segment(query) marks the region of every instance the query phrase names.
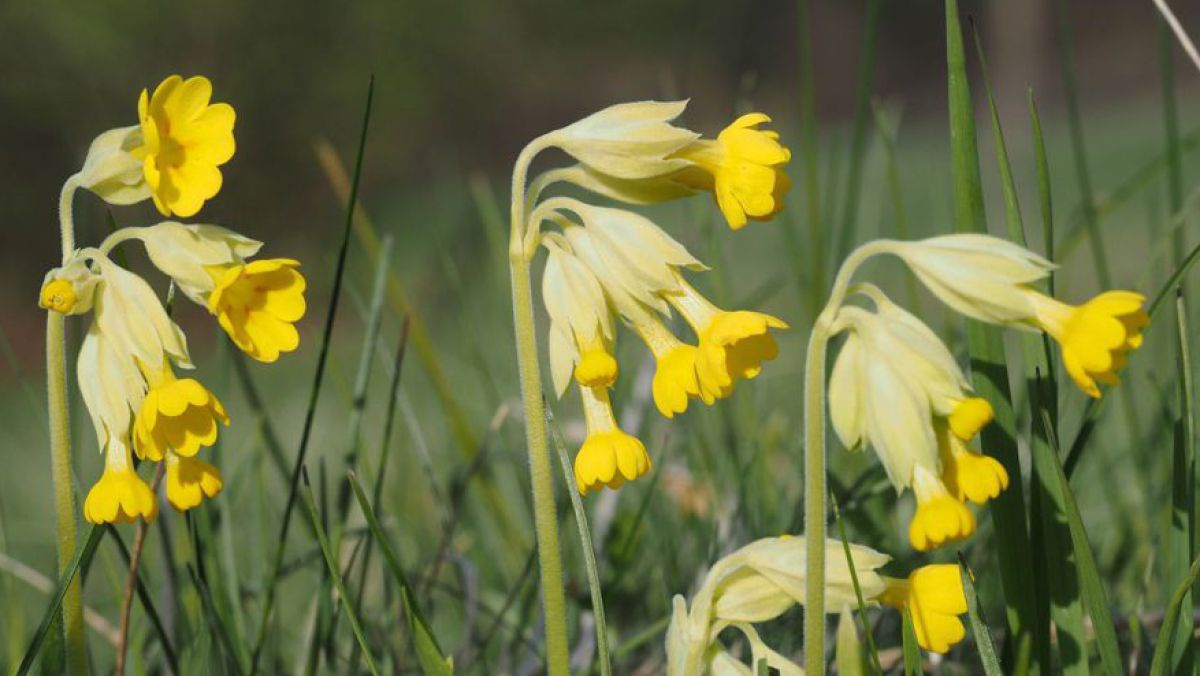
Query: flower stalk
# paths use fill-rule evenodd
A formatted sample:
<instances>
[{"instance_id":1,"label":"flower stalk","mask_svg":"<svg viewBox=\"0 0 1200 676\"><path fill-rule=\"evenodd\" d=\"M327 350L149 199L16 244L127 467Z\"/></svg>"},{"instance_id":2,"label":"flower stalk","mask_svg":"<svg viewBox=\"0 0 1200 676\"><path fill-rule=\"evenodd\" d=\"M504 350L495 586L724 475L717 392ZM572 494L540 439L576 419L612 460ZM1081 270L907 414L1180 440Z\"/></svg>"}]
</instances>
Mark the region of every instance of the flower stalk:
<instances>
[{"instance_id":1,"label":"flower stalk","mask_svg":"<svg viewBox=\"0 0 1200 676\"><path fill-rule=\"evenodd\" d=\"M824 673L825 637L825 607L826 477L825 393L826 349L838 311L846 297L852 276L860 264L868 258L887 250L888 242L880 240L867 243L857 248L846 258L835 279L827 304L814 322L806 353L804 389L804 520L806 544L806 602L804 614L804 666L807 673Z\"/></svg>"},{"instance_id":2,"label":"flower stalk","mask_svg":"<svg viewBox=\"0 0 1200 676\"><path fill-rule=\"evenodd\" d=\"M50 433L52 481L55 501L57 558L59 576L63 574L72 559L76 544L76 508L72 483L72 466L66 368L65 316L57 312L48 312L46 337L48 413ZM83 622L80 579L76 575L71 581L63 598L62 614L68 673L74 675L87 674L87 658ZM65 263L75 248L72 210L72 202L77 183L73 175L63 185L59 206L62 254Z\"/></svg>"},{"instance_id":3,"label":"flower stalk","mask_svg":"<svg viewBox=\"0 0 1200 676\"><path fill-rule=\"evenodd\" d=\"M544 401L536 340L530 268L537 245L536 229L528 227L525 201L526 177L531 159L546 145L545 136L530 143L519 155L513 171L509 257L518 366L525 421L535 527L545 623L547 669L550 676L565 676L569 669L562 568L556 517L555 500L544 414Z\"/></svg>"}]
</instances>

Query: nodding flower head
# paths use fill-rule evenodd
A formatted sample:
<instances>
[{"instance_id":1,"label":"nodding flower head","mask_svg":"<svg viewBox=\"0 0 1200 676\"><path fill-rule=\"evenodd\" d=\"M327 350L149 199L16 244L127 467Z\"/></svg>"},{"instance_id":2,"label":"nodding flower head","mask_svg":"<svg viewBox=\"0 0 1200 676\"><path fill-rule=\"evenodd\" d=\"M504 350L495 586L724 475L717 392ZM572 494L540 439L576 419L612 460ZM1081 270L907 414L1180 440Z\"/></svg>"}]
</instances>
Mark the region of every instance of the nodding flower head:
<instances>
[{"instance_id":1,"label":"nodding flower head","mask_svg":"<svg viewBox=\"0 0 1200 676\"><path fill-rule=\"evenodd\" d=\"M296 269L301 263L292 259L261 259L244 264L237 264L209 269L215 283L207 303L209 311L217 316L218 322L238 347L254 359L266 363L276 362L280 354L295 350L299 344L299 335L294 325L306 313L305 278Z\"/></svg>"},{"instance_id":2,"label":"nodding flower head","mask_svg":"<svg viewBox=\"0 0 1200 676\"><path fill-rule=\"evenodd\" d=\"M188 217L197 213L205 201L215 196L222 186L222 177L219 167L231 159L235 150L233 130L235 119L234 109L226 103L211 104L212 84L207 78L200 76L184 79L178 75L172 75L161 82L151 95L144 89L137 103L143 144L131 150L131 155L141 161L145 182L150 188L154 204L163 215Z\"/></svg>"},{"instance_id":3,"label":"nodding flower head","mask_svg":"<svg viewBox=\"0 0 1200 676\"><path fill-rule=\"evenodd\" d=\"M878 598L882 603L908 612L911 616L918 644L924 649L939 653L946 653L951 646L963 640L966 631L959 616L967 613L968 608L959 567L953 564L935 564L918 568L906 579L884 578L887 590Z\"/></svg>"},{"instance_id":4,"label":"nodding flower head","mask_svg":"<svg viewBox=\"0 0 1200 676\"><path fill-rule=\"evenodd\" d=\"M620 488L625 482L634 480L650 471L652 463L641 441L621 430L617 425L607 391L602 388L580 387L587 427L587 436L575 459L574 470L577 486L582 495L607 487L613 489Z\"/></svg>"},{"instance_id":5,"label":"nodding flower head","mask_svg":"<svg viewBox=\"0 0 1200 676\"><path fill-rule=\"evenodd\" d=\"M750 113L740 117L723 130L715 140L696 140L675 155L691 162L698 171L681 171L680 180L696 188L711 191L730 228L737 230L745 226L749 220L768 220L783 209L783 198L791 185L784 168L791 158L790 150L781 144L777 132L758 129L759 125L770 122L770 117L762 113Z\"/></svg>"}]
</instances>

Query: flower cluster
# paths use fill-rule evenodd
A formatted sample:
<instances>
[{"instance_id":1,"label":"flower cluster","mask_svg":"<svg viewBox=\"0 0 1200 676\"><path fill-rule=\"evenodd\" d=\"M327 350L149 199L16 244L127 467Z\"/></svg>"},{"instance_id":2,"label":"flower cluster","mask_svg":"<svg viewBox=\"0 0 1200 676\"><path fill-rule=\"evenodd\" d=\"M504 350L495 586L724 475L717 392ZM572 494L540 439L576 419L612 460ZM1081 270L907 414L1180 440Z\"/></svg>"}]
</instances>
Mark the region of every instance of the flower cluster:
<instances>
[{"instance_id":1,"label":"flower cluster","mask_svg":"<svg viewBox=\"0 0 1200 676\"><path fill-rule=\"evenodd\" d=\"M250 260L262 244L222 227L166 221L151 226L121 228L96 247L77 248L45 276L39 305L51 311L69 315L93 314L77 359L78 384L105 458L105 470L84 501L84 517L92 523L116 523L155 518L158 504L150 487L137 474L133 459L165 463L166 498L177 510L189 510L222 490L222 478L216 467L196 457L201 449L215 444L220 426L229 424L228 412L216 396L196 379L177 376L175 369L192 370L186 338L145 279L113 262L110 252L123 241L142 241L151 262L186 296L209 311L236 345L258 361L271 362L299 345L295 324L305 313L305 281L293 259ZM210 103L212 88L207 78L170 76L150 95L143 90L137 106L141 124L104 132L92 144L82 170L67 180L63 193L64 230L68 230L73 192L79 186L90 190L111 204L131 204L151 198L163 215L192 216L221 186L220 166L234 155L234 110L226 103Z\"/></svg>"},{"instance_id":2,"label":"flower cluster","mask_svg":"<svg viewBox=\"0 0 1200 676\"><path fill-rule=\"evenodd\" d=\"M762 661L781 674L802 675L801 667L764 644L753 625L777 618L794 606L805 604L806 551L803 537L782 536L757 540L715 562L688 607L686 600L677 594L666 639L667 673L672 676L702 673L754 673L734 657L721 644L720 635L726 628L737 628L746 638L751 650L752 666ZM855 579L865 604L887 606L910 613L919 645L927 649L942 653L966 635L960 616L968 611L958 566L951 564L926 565L902 579L880 575L877 570L889 562L889 557L863 545L849 544L854 568L852 572L841 541L827 540L825 545L826 603L836 609L858 606Z\"/></svg>"},{"instance_id":3,"label":"flower cluster","mask_svg":"<svg viewBox=\"0 0 1200 676\"><path fill-rule=\"evenodd\" d=\"M829 410L834 431L847 448L873 447L898 493L911 488L918 506L908 529L913 548L924 551L972 535L976 519L965 503L985 504L1008 486L1009 474L997 460L973 450L969 445L995 416L991 404L973 393L961 369L939 337L916 317L891 301L876 286L861 284L845 289L847 297L866 297L874 310L842 302L832 305L829 335L847 334L829 379ZM1084 393L1099 398L1099 383L1114 385L1130 351L1139 347L1148 319L1140 293L1110 290L1075 308L1033 288L1055 268L1049 261L1015 244L985 235L944 235L918 242L878 241L862 246L855 265L870 255L883 253L898 256L933 294L959 313L977 320L1025 330L1042 330L1059 342L1064 369Z\"/></svg>"},{"instance_id":4,"label":"flower cluster","mask_svg":"<svg viewBox=\"0 0 1200 676\"><path fill-rule=\"evenodd\" d=\"M608 486L613 489L648 472L652 463L642 442L618 427L608 393L620 373L613 351L618 319L643 341L657 361L651 389L656 407L667 419L685 411L693 399L709 405L731 394L738 380L755 378L779 350L770 330L788 328L781 319L759 312L721 309L692 286L685 273L707 269L686 248L645 216L623 208L604 207L561 196L540 199L553 183L569 183L622 203L645 204L687 196L700 191L711 192L731 229L740 229L750 220L767 220L781 209L788 184L783 168L791 157L774 132L758 128L770 119L761 113L742 116L711 141L671 122L682 113L687 102L640 102L612 106L538 139L529 148L558 147L578 161L577 165L549 170L531 181L524 209L524 231L515 233L517 250L529 256L540 245L548 251L543 280L543 299L550 318L549 355L554 386L560 397L574 380L580 388L588 434L575 460L575 479L582 494ZM665 322L676 311L692 330L692 341L678 337ZM542 233L544 222L554 228Z\"/></svg>"}]
</instances>

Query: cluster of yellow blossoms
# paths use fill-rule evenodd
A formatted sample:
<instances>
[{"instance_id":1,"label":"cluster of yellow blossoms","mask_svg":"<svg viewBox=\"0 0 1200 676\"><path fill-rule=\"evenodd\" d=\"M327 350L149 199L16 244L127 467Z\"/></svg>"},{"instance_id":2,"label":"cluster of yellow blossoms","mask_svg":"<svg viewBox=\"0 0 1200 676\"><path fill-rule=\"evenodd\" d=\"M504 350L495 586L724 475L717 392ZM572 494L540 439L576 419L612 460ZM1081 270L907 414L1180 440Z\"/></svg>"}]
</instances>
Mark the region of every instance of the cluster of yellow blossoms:
<instances>
[{"instance_id":1,"label":"cluster of yellow blossoms","mask_svg":"<svg viewBox=\"0 0 1200 676\"><path fill-rule=\"evenodd\" d=\"M791 157L776 133L757 128L770 119L762 114L743 115L711 141L671 123L684 109L686 102L618 104L542 137L532 147L559 147L578 161L577 165L549 170L532 180L526 202L525 240L548 251L543 280L543 299L550 318L549 355L553 382L560 397L574 380L579 386L588 434L576 457L573 473L582 494L605 487L615 488L648 472L652 462L642 442L618 427L608 392L618 377L619 367L613 353L617 317L642 339L657 361L651 389L656 407L667 419L685 411L693 399L710 404L731 394L738 379L753 379L779 351L771 330L788 328L781 319L755 311L728 311L716 306L689 283L684 273L707 269L685 247L648 218L624 208L601 207L561 195L540 199L551 183L569 183L623 203L648 204L710 190L731 228L739 229L751 219L767 219L779 211L789 183L782 169ZM674 310L687 322L694 335L694 343L678 338L666 324ZM542 233L544 222L557 228Z\"/></svg>"},{"instance_id":2,"label":"cluster of yellow blossoms","mask_svg":"<svg viewBox=\"0 0 1200 676\"><path fill-rule=\"evenodd\" d=\"M97 246L76 249L45 277L39 303L44 309L69 315L94 314L78 354L77 373L80 390L105 456L105 471L86 496L83 515L92 523L118 523L153 519L159 511L154 493L136 471L132 458L165 463L166 499L178 510L187 510L216 495L223 486L218 468L197 458L200 449L215 444L219 425L229 425L228 413L216 396L195 379L177 377L173 369L192 369L186 338L145 279L116 264L109 255L121 242L141 241L151 262L186 296L209 311L237 346L258 361L271 362L299 345L295 324L305 313L305 280L296 269L298 262L288 259L246 261L257 253L262 244L219 226L166 221L151 226L121 228ZM206 78L170 76L150 94L143 90L138 103L139 124L103 132L92 144L82 169L64 184L61 216L65 232L71 232L71 208L75 189L86 188L111 204L126 205L150 199L164 216L192 217L223 183L219 167L234 156L234 109L226 103L211 103L212 85Z\"/></svg>"}]
</instances>

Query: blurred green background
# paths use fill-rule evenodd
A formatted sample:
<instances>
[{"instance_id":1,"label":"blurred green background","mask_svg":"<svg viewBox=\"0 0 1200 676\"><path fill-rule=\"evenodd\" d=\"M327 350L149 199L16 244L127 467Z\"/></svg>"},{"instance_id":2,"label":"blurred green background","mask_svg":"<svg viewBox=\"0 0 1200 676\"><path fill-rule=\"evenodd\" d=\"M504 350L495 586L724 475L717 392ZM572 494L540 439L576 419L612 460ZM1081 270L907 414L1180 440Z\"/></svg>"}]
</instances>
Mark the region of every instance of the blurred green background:
<instances>
[{"instance_id":1,"label":"blurred green background","mask_svg":"<svg viewBox=\"0 0 1200 676\"><path fill-rule=\"evenodd\" d=\"M649 212L714 269L699 285L725 305L762 308L793 323L779 360L722 406L690 410L683 422L667 424L646 407L646 351L624 340L618 410L652 449L661 486L631 486L606 504L613 584L605 596L631 632L648 576L656 613L728 547L797 527L800 374L812 286L828 282L811 278L800 156L800 75L796 3L671 0L604 3L440 1L317 3L70 3L5 1L0 6L0 149L0 197L7 219L0 231L0 316L5 352L0 364L0 410L7 425L0 449L0 549L41 571L52 571L51 505L44 419L43 315L34 302L43 274L58 258L55 203L62 181L79 167L90 139L105 129L136 123L136 95L171 73L208 75L216 98L237 108L237 155L224 169L224 188L192 221L222 224L267 242L264 255L302 258L311 290L301 349L274 367L251 366L289 458L294 449L328 294L343 207L317 161L313 144L327 138L347 163L353 153L368 76L376 77L376 99L360 197L379 230L396 238L392 266L424 320L474 435L482 438L497 409L518 408L506 277L483 225L506 210L508 170L525 141L616 101L690 97L685 125L712 135L744 109L768 111L794 152L790 206L774 223L756 223L734 236L705 197L657 207ZM1117 285L1153 290L1170 269L1161 236L1165 231L1159 22L1150 2L1077 0L1066 3L1092 180L1102 201L1147 165L1152 171L1104 215L1103 229ZM1033 86L1047 130L1063 265L1060 294L1076 302L1097 291L1091 259L1078 237L1079 197L1065 117L1056 2L1010 0L962 3L982 36L1033 241L1040 243L1025 94ZM1164 330L1137 356L1127 378L1139 388L1144 436L1129 438L1114 405L1077 487L1096 549L1114 580L1114 602L1128 609L1163 591L1141 583L1155 563L1169 463L1152 415L1171 395L1170 337ZM952 231L942 3L883 2L871 91L885 128L896 136L894 164L909 236ZM442 531L445 499L464 469L427 374L410 353L387 501L406 562L427 562ZM259 572L279 509L263 496L283 495L246 408L212 323L203 311L183 303L177 311L205 379L230 407L235 422L222 444L228 519L254 508L238 541L238 564ZM863 2L810 2L820 181L827 224L841 223L865 19ZM345 418L374 270L354 242L331 374L320 408L309 466L327 466L333 493L346 445ZM868 112L861 188L852 232L826 237L826 243L896 235L898 221L880 129ZM496 536L475 512L455 536L454 551L493 564L483 582L500 590L520 573L531 537L498 554ZM508 416L489 450L485 474L496 477L521 524L527 519L520 421ZM74 440L80 483L85 491L99 471L94 439L76 400ZM1191 132L1200 110L1196 73L1175 49L1182 132ZM80 243L96 243L108 228L100 200L81 192L75 206ZM1003 223L988 121L981 113L978 126L993 232ZM958 324L945 322L931 298L909 295L892 267L882 266L893 295L917 307L954 342ZM364 429L374 458L388 378L375 375ZM684 541L658 545L636 526L643 517L688 524ZM108 583L91 585L90 602L111 611L121 567L108 559ZM382 331L380 375L387 370L401 319L389 310ZM576 405L572 398L556 409L571 446L581 439ZM121 226L159 221L150 205L113 210ZM874 462L838 456L833 463L848 483ZM25 626L35 624L45 597L21 585L13 588L30 607ZM1198 175L1193 143L1185 149L1185 187ZM1200 6L1178 7L1184 26L1200 26ZM1068 392L1063 417L1078 416L1082 398ZM300 628L284 626L278 643L299 639ZM309 598L297 593L284 607L303 611ZM582 577L572 576L573 595L587 595ZM141 252L130 250L135 269L146 270ZM786 229L798 235L800 250L789 248ZM841 252L829 247L825 275ZM649 499L658 489L674 507ZM972 84L982 113L982 81ZM1133 472L1114 484L1117 467ZM638 545L656 550L639 561Z\"/></svg>"}]
</instances>

